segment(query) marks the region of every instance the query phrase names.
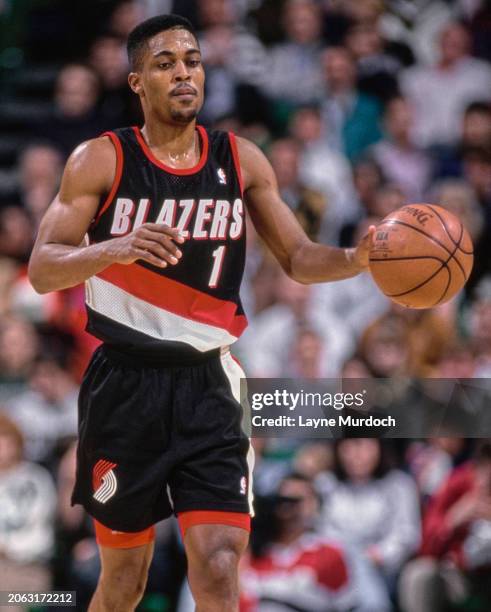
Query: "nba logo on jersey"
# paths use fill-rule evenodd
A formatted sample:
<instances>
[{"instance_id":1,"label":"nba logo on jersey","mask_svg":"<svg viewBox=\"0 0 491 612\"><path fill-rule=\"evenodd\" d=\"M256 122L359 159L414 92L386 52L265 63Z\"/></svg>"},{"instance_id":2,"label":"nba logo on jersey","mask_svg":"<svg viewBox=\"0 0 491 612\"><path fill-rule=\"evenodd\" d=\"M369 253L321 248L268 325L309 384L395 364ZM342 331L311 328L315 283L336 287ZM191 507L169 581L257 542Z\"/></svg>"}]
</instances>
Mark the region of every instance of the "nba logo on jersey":
<instances>
[{"instance_id":1,"label":"nba logo on jersey","mask_svg":"<svg viewBox=\"0 0 491 612\"><path fill-rule=\"evenodd\" d=\"M247 491L247 480L245 476L243 476L240 481L240 494L245 495Z\"/></svg>"},{"instance_id":2,"label":"nba logo on jersey","mask_svg":"<svg viewBox=\"0 0 491 612\"><path fill-rule=\"evenodd\" d=\"M227 180L225 170L224 172L223 168L219 168L217 171L217 173L220 185L221 184L227 184Z\"/></svg>"}]
</instances>

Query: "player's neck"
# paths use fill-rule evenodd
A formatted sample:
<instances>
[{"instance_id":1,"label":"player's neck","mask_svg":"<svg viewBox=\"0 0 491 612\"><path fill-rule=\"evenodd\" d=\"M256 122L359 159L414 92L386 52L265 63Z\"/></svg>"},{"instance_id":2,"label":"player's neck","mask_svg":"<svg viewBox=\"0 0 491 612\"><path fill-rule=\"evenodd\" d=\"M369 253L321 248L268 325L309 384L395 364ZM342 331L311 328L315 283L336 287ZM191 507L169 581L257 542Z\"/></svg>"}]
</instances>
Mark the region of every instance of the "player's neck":
<instances>
[{"instance_id":1,"label":"player's neck","mask_svg":"<svg viewBox=\"0 0 491 612\"><path fill-rule=\"evenodd\" d=\"M171 125L154 122L146 122L141 130L143 136L147 144L162 161L172 161L176 163L196 162L200 155L199 146L199 139L196 133L196 121L193 121L185 126L175 125Z\"/></svg>"}]
</instances>

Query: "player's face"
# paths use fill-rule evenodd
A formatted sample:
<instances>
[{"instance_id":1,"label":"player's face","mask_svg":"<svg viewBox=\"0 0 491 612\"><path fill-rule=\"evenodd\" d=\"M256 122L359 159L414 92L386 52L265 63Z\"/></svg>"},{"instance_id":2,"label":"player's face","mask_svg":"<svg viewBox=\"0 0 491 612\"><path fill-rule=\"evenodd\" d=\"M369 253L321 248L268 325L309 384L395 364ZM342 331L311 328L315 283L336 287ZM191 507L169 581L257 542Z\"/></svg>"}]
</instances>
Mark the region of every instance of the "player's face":
<instances>
[{"instance_id":1,"label":"player's face","mask_svg":"<svg viewBox=\"0 0 491 612\"><path fill-rule=\"evenodd\" d=\"M140 72L130 74L130 84L135 92L139 94L142 101L144 113L150 112L166 122L184 124L191 122L196 116L203 103L204 73L197 41L191 33L186 30L179 29L166 31L156 35L148 41Z\"/></svg>"}]
</instances>

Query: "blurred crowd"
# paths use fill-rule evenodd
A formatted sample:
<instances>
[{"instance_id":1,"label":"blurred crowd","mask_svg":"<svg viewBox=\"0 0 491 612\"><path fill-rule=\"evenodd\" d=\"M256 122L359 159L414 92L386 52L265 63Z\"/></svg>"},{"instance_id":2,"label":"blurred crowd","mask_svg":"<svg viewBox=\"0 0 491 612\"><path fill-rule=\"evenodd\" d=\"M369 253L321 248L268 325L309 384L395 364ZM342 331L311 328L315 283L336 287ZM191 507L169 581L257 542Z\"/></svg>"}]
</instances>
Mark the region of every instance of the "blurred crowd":
<instances>
[{"instance_id":1,"label":"blurred crowd","mask_svg":"<svg viewBox=\"0 0 491 612\"><path fill-rule=\"evenodd\" d=\"M369 226L406 202L434 202L461 216L474 241L475 267L465 290L448 304L431 310L407 310L393 305L378 291L368 274L332 284L304 286L287 278L248 224L248 255L242 298L251 325L234 349L250 377L379 377L412 376L450 378L489 377L491 367L491 6L484 0L89 0L76 4L53 0L0 2L0 391L0 586L28 590L76 588L83 610L100 571L91 522L80 507L69 506L75 466L78 384L97 342L85 332L84 287L38 296L27 281L26 265L41 218L58 189L65 159L77 144L108 129L142 123L138 101L127 86L125 38L137 22L170 10L190 18L198 31L207 76L205 104L199 121L211 129L230 129L256 143L266 153L276 173L281 195L312 239L337 246L353 246ZM242 569L242 612L347 610L421 612L491 610L491 444L436 435L420 441L353 439L340 441L256 440L256 517L251 547ZM142 610L193 610L183 583L185 568L182 546L173 520L159 524L155 557Z\"/></svg>"}]
</instances>

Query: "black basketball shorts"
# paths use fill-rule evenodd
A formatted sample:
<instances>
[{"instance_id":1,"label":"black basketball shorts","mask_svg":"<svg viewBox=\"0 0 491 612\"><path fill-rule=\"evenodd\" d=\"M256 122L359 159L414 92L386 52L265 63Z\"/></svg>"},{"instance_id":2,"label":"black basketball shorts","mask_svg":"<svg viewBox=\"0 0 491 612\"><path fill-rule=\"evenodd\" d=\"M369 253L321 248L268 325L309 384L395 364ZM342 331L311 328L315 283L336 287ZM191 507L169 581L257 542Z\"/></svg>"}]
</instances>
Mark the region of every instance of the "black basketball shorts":
<instances>
[{"instance_id":1,"label":"black basketball shorts","mask_svg":"<svg viewBox=\"0 0 491 612\"><path fill-rule=\"evenodd\" d=\"M71 503L81 503L93 518L111 529L126 532L140 531L175 513L198 510L252 513L252 474L253 450L241 426L243 412L239 400L240 379L245 374L229 352L213 351L203 356L203 361L197 364L171 367L138 362L115 349L102 345L95 352L84 376L79 395L79 440L77 456L77 476Z\"/></svg>"}]
</instances>

